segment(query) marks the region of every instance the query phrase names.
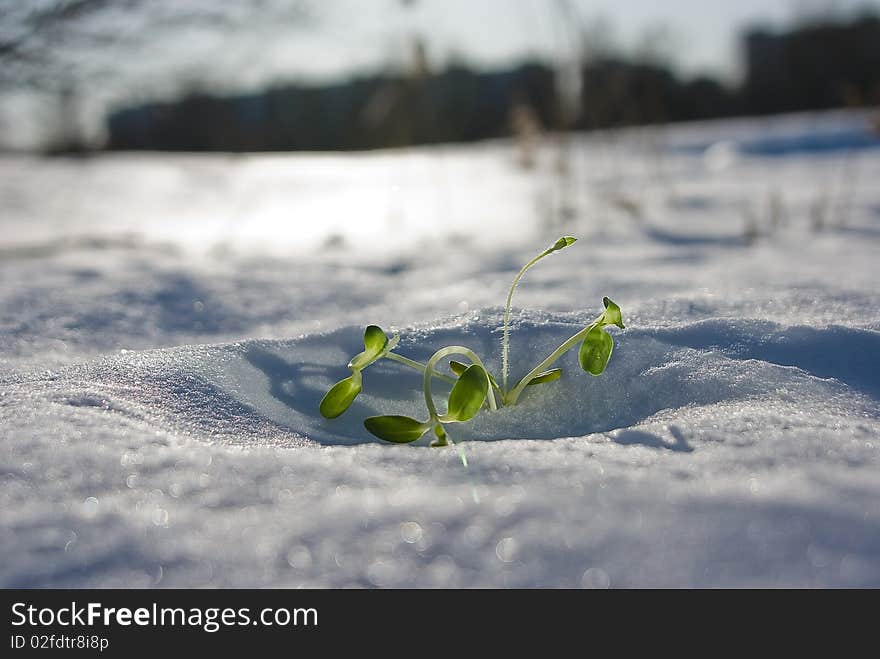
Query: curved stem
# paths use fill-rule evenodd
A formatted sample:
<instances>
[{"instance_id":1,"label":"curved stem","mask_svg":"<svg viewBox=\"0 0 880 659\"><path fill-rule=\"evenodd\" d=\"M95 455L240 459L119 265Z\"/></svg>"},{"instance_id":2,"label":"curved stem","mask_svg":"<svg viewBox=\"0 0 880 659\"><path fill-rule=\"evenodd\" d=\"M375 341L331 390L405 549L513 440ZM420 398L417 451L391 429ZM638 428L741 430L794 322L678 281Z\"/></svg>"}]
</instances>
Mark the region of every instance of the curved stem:
<instances>
[{"instance_id":1,"label":"curved stem","mask_svg":"<svg viewBox=\"0 0 880 659\"><path fill-rule=\"evenodd\" d=\"M428 361L425 367L423 384L423 388L426 406L432 419L439 422L440 418L433 400L431 389L431 382L432 378L435 374L434 367L440 359L452 354L459 354L467 357L474 363L480 366L485 371L485 367L479 357L471 350L462 346L450 346L441 349L434 353ZM490 409L494 411L497 410L497 406L491 384L488 380L487 375L488 390L487 392Z\"/></svg>"},{"instance_id":2,"label":"curved stem","mask_svg":"<svg viewBox=\"0 0 880 659\"><path fill-rule=\"evenodd\" d=\"M601 315L587 326L573 335L562 344L545 359L522 378L514 388L505 398L505 403L509 405L514 405L522 391L534 377L544 371L569 350L575 346L595 327L600 323L602 317Z\"/></svg>"},{"instance_id":3,"label":"curved stem","mask_svg":"<svg viewBox=\"0 0 880 659\"><path fill-rule=\"evenodd\" d=\"M543 258L553 253L564 249L573 244L577 239L571 236L562 236L553 244L524 265L515 278L512 284L507 297L503 325L502 356L502 396L505 401L508 393L509 357L509 323L512 298L519 282L526 272L530 268Z\"/></svg>"},{"instance_id":4,"label":"curved stem","mask_svg":"<svg viewBox=\"0 0 880 659\"><path fill-rule=\"evenodd\" d=\"M421 363L392 352L388 352L383 356L401 364L419 371L419 372L424 373L426 366ZM453 384L457 381L453 378L435 371L432 376L452 384Z\"/></svg>"},{"instance_id":5,"label":"curved stem","mask_svg":"<svg viewBox=\"0 0 880 659\"><path fill-rule=\"evenodd\" d=\"M507 392L509 366L509 322L512 299L516 288L518 284L528 269L550 253L546 250L531 260L519 271L512 284L507 297L503 325L502 354L502 393L505 397Z\"/></svg>"}]
</instances>

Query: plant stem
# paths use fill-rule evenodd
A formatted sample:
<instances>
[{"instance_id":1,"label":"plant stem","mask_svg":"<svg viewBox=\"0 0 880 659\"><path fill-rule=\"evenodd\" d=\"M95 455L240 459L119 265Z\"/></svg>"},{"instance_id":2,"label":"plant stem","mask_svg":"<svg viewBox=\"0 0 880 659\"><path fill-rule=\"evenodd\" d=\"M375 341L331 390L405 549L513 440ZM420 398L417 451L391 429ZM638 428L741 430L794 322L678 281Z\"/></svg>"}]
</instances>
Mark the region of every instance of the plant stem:
<instances>
[{"instance_id":1,"label":"plant stem","mask_svg":"<svg viewBox=\"0 0 880 659\"><path fill-rule=\"evenodd\" d=\"M523 377L514 388L509 393L504 396L504 401L506 405L514 405L524 389L533 378L548 368L564 354L579 343L592 329L598 325L602 318L602 314L597 319L565 341L544 360Z\"/></svg>"},{"instance_id":2,"label":"plant stem","mask_svg":"<svg viewBox=\"0 0 880 659\"><path fill-rule=\"evenodd\" d=\"M427 363L424 372L423 388L426 405L430 414L432 420L439 422L441 420L434 403L431 391L431 379L435 374L434 367L440 359L452 354L457 354L466 356L475 364L479 365L485 371L485 367L479 357L471 350L462 346L450 346L441 349L434 353ZM487 379L488 389L487 393L490 409L493 411L497 410L497 406L491 384Z\"/></svg>"},{"instance_id":3,"label":"plant stem","mask_svg":"<svg viewBox=\"0 0 880 659\"><path fill-rule=\"evenodd\" d=\"M530 268L543 258L555 252L562 250L576 242L577 238L570 236L562 236L553 244L524 265L517 275L512 284L507 297L503 325L502 356L502 397L506 398L508 391L509 359L509 323L512 298L519 282L526 272Z\"/></svg>"},{"instance_id":4,"label":"plant stem","mask_svg":"<svg viewBox=\"0 0 880 659\"><path fill-rule=\"evenodd\" d=\"M426 366L421 363L392 352L388 352L383 356L387 358L424 373ZM435 371L432 376L449 383L453 384L457 381L455 379Z\"/></svg>"},{"instance_id":5,"label":"plant stem","mask_svg":"<svg viewBox=\"0 0 880 659\"><path fill-rule=\"evenodd\" d=\"M540 259L550 253L546 250L531 260L519 271L512 284L507 297L503 325L502 356L502 395L506 396L507 392L509 365L509 322L512 299L516 288L518 284L528 269L538 262Z\"/></svg>"}]
</instances>

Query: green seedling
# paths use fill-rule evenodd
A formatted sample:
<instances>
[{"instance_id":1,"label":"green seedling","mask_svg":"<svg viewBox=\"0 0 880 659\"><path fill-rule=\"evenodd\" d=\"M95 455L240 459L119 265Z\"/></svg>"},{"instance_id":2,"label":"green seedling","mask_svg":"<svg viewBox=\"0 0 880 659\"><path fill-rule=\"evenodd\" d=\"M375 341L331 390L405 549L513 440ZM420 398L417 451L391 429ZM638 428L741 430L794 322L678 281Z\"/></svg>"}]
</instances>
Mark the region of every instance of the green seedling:
<instances>
[{"instance_id":1,"label":"green seedling","mask_svg":"<svg viewBox=\"0 0 880 659\"><path fill-rule=\"evenodd\" d=\"M364 351L355 356L348 364L351 375L337 383L329 390L320 403L320 414L329 419L336 418L346 411L363 389L363 370L381 359L388 359L421 372L423 376L423 392L428 418L423 420L397 415L371 416L364 421L365 428L376 437L392 443L410 443L418 440L431 430L435 434L431 446L447 446L452 443L447 426L451 424L467 422L483 410L496 411L498 407L515 405L527 387L554 382L562 376L562 368L550 368L566 353L578 345L578 361L582 369L593 376L599 376L605 371L613 350L614 340L605 328L611 324L624 329L620 307L607 297L603 298L604 311L588 325L570 337L513 386L509 388L510 318L511 305L515 289L526 272L542 259L575 243L576 237L563 236L525 265L515 277L507 297L503 323L501 385L487 370L478 355L465 346L447 346L436 351L425 364L393 352L399 341L397 334L389 338L382 329L374 325L368 326L364 334ZM432 382L436 378L452 384L444 412L439 411L432 395ZM452 377L436 370L441 361L453 355L466 358L470 363L453 360L447 361Z\"/></svg>"}]
</instances>

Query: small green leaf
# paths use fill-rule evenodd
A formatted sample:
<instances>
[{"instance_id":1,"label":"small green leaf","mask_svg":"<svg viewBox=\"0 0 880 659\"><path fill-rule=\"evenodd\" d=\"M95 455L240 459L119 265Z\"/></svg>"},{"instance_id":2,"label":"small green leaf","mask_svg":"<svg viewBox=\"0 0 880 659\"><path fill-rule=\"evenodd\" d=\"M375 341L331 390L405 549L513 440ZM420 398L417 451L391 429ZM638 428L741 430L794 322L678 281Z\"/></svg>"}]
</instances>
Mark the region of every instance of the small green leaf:
<instances>
[{"instance_id":1,"label":"small green leaf","mask_svg":"<svg viewBox=\"0 0 880 659\"><path fill-rule=\"evenodd\" d=\"M562 375L562 369L558 368L554 368L543 372L534 377L528 384L528 386L551 382L559 379Z\"/></svg>"},{"instance_id":2,"label":"small green leaf","mask_svg":"<svg viewBox=\"0 0 880 659\"><path fill-rule=\"evenodd\" d=\"M595 376L599 375L605 370L613 349L613 338L597 324L586 336L579 350L578 356L581 367L586 371Z\"/></svg>"},{"instance_id":3,"label":"small green leaf","mask_svg":"<svg viewBox=\"0 0 880 659\"><path fill-rule=\"evenodd\" d=\"M434 433L437 439L433 441L430 445L432 447L441 447L448 446L449 444L448 438L444 428L440 424L434 425Z\"/></svg>"},{"instance_id":4,"label":"small green leaf","mask_svg":"<svg viewBox=\"0 0 880 659\"><path fill-rule=\"evenodd\" d=\"M320 403L320 413L326 418L330 419L338 417L347 410L362 389L362 378L359 371L355 371L351 376L340 381L333 386L325 395Z\"/></svg>"},{"instance_id":5,"label":"small green leaf","mask_svg":"<svg viewBox=\"0 0 880 659\"><path fill-rule=\"evenodd\" d=\"M389 415L365 418L364 425L368 431L380 439L394 443L410 443L418 440L431 427L430 423L419 421L406 416Z\"/></svg>"},{"instance_id":6,"label":"small green leaf","mask_svg":"<svg viewBox=\"0 0 880 659\"><path fill-rule=\"evenodd\" d=\"M455 375L460 376L464 373L468 366L460 362L454 360L450 360L449 365L450 365L450 369Z\"/></svg>"},{"instance_id":7,"label":"small green leaf","mask_svg":"<svg viewBox=\"0 0 880 659\"><path fill-rule=\"evenodd\" d=\"M577 240L577 238L570 236L563 236L558 239L547 251L548 254L553 252L558 251L574 244Z\"/></svg>"},{"instance_id":8,"label":"small green leaf","mask_svg":"<svg viewBox=\"0 0 880 659\"><path fill-rule=\"evenodd\" d=\"M450 369L456 376L461 376L467 368L467 365L460 362L454 360L450 360ZM500 390L500 386L499 386L494 378L491 374L487 373L490 383L493 388Z\"/></svg>"},{"instance_id":9,"label":"small green leaf","mask_svg":"<svg viewBox=\"0 0 880 659\"><path fill-rule=\"evenodd\" d=\"M622 319L622 313L620 307L609 298L604 296L603 301L605 308L603 316L603 324L613 324L624 330L625 328Z\"/></svg>"},{"instance_id":10,"label":"small green leaf","mask_svg":"<svg viewBox=\"0 0 880 659\"><path fill-rule=\"evenodd\" d=\"M471 364L462 374L450 392L446 417L451 421L467 421L477 414L486 398L489 386L488 377L484 369L476 364Z\"/></svg>"},{"instance_id":11,"label":"small green leaf","mask_svg":"<svg viewBox=\"0 0 880 659\"><path fill-rule=\"evenodd\" d=\"M349 368L356 370L361 370L380 358L385 350L388 343L388 338L382 329L374 325L370 325L365 329L364 340L365 350L354 357L349 363Z\"/></svg>"},{"instance_id":12,"label":"small green leaf","mask_svg":"<svg viewBox=\"0 0 880 659\"><path fill-rule=\"evenodd\" d=\"M371 325L365 328L364 341L365 349L369 352L380 353L384 348L388 341L386 334L381 328L375 325Z\"/></svg>"}]
</instances>

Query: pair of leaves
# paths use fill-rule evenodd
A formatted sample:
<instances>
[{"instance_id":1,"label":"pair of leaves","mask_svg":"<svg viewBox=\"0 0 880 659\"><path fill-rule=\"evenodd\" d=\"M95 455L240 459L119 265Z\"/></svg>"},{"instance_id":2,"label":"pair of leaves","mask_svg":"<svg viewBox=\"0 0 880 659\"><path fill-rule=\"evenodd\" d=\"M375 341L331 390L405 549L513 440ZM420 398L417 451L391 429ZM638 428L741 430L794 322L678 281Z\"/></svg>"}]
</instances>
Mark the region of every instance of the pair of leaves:
<instances>
[{"instance_id":1,"label":"pair of leaves","mask_svg":"<svg viewBox=\"0 0 880 659\"><path fill-rule=\"evenodd\" d=\"M614 324L621 329L625 329L622 319L622 312L619 306L606 296L602 298L605 310L599 324L606 325Z\"/></svg>"},{"instance_id":2,"label":"pair of leaves","mask_svg":"<svg viewBox=\"0 0 880 659\"><path fill-rule=\"evenodd\" d=\"M551 247L547 249L545 253L548 254L558 251L570 246L576 242L578 238L571 236L561 236Z\"/></svg>"},{"instance_id":3,"label":"pair of leaves","mask_svg":"<svg viewBox=\"0 0 880 659\"><path fill-rule=\"evenodd\" d=\"M481 366L473 364L464 368L452 389L449 396L446 414L439 419L431 419L423 421L400 415L386 415L367 418L364 422L364 426L370 433L383 440L395 443L409 443L419 440L433 425L437 439L435 445L441 446L447 443L446 434L439 422L466 422L478 413L486 398L489 386L489 376Z\"/></svg>"},{"instance_id":4,"label":"pair of leaves","mask_svg":"<svg viewBox=\"0 0 880 659\"><path fill-rule=\"evenodd\" d=\"M376 325L370 325L365 329L364 336L364 342L365 350L357 355L349 362L348 367L354 370L362 370L380 358L385 354L389 341L384 331Z\"/></svg>"},{"instance_id":5,"label":"pair of leaves","mask_svg":"<svg viewBox=\"0 0 880 659\"><path fill-rule=\"evenodd\" d=\"M580 347L578 355L579 362L583 370L595 376L601 375L606 368L612 354L614 342L612 336L602 327L612 324L624 329L620 307L607 297L603 298L605 310L602 316L592 327L585 337Z\"/></svg>"},{"instance_id":6,"label":"pair of leaves","mask_svg":"<svg viewBox=\"0 0 880 659\"><path fill-rule=\"evenodd\" d=\"M352 371L352 375L336 383L321 400L319 408L321 415L329 419L336 418L345 412L362 390L362 370L384 356L396 343L396 339L389 340L384 331L376 325L370 325L365 329L364 338L365 350L357 355L349 362L348 366Z\"/></svg>"}]
</instances>

